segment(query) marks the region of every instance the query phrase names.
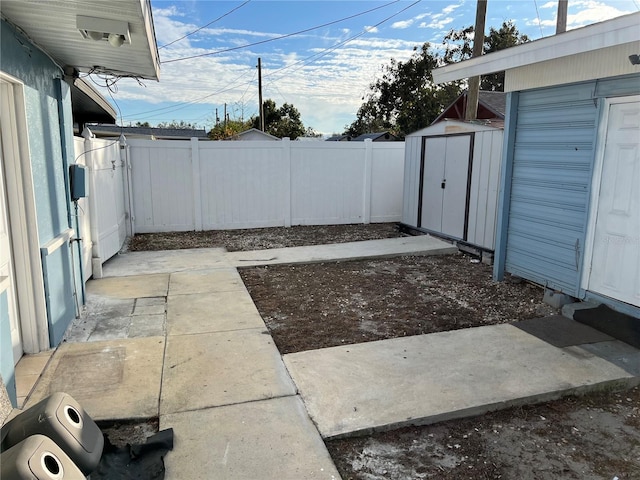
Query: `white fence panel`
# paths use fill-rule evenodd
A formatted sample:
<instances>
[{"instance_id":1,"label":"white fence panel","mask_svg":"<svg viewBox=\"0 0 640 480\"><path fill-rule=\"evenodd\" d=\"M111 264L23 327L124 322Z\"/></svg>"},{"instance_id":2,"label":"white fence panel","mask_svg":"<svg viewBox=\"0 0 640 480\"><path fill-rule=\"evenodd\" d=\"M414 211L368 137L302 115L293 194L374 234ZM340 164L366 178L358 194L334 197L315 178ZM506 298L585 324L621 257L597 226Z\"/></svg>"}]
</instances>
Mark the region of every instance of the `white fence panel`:
<instances>
[{"instance_id":1,"label":"white fence panel","mask_svg":"<svg viewBox=\"0 0 640 480\"><path fill-rule=\"evenodd\" d=\"M248 142L159 141L131 139L127 141L132 172L134 231L140 233L170 231L252 228L278 226L384 222L400 221L402 212L404 143L291 142L287 139L280 142Z\"/></svg>"},{"instance_id":2,"label":"white fence panel","mask_svg":"<svg viewBox=\"0 0 640 480\"><path fill-rule=\"evenodd\" d=\"M82 198L78 200L77 216L79 231L75 234L82 239L80 244L82 249L82 265L85 282L92 276L92 247L93 245L91 233L91 220L89 198ZM75 163L86 166L85 143L85 139L81 137L74 137Z\"/></svg>"},{"instance_id":3,"label":"white fence panel","mask_svg":"<svg viewBox=\"0 0 640 480\"><path fill-rule=\"evenodd\" d=\"M85 140L85 159L90 170L90 186L89 197L92 231L93 252L92 257L101 264L119 252L127 237L125 202L125 167L120 154L120 146L118 140L110 140L90 138Z\"/></svg>"},{"instance_id":4,"label":"white fence panel","mask_svg":"<svg viewBox=\"0 0 640 480\"><path fill-rule=\"evenodd\" d=\"M203 229L230 229L284 226L284 205L287 186L284 181L285 171L282 142L252 141L248 142L203 142L199 143L200 181L200 188Z\"/></svg>"},{"instance_id":5,"label":"white fence panel","mask_svg":"<svg viewBox=\"0 0 640 480\"><path fill-rule=\"evenodd\" d=\"M310 142L302 142L295 145L291 152L291 212L293 225L307 225L364 223L363 198L364 193L365 151L365 144L360 142L341 145L339 142L331 142L314 144Z\"/></svg>"},{"instance_id":6,"label":"white fence panel","mask_svg":"<svg viewBox=\"0 0 640 480\"><path fill-rule=\"evenodd\" d=\"M194 215L192 164L190 141L171 141L167 140L153 141L127 139L129 157L132 164L134 217L135 231L139 233L166 231L184 231L195 230Z\"/></svg>"},{"instance_id":7,"label":"white fence panel","mask_svg":"<svg viewBox=\"0 0 640 480\"><path fill-rule=\"evenodd\" d=\"M392 222L399 221L403 205L404 169L404 148L399 153L396 142L381 142L375 144L372 150L371 189L371 217L370 222L375 223Z\"/></svg>"},{"instance_id":8,"label":"white fence panel","mask_svg":"<svg viewBox=\"0 0 640 480\"><path fill-rule=\"evenodd\" d=\"M89 183L88 198L78 199L78 221L82 246L83 271L85 280L92 276L101 278L101 267L104 262L120 251L126 239L128 208L125 162L122 161L120 145L117 140L96 139L91 137L91 132L87 130L82 137L74 137L75 162L88 167Z\"/></svg>"}]
</instances>

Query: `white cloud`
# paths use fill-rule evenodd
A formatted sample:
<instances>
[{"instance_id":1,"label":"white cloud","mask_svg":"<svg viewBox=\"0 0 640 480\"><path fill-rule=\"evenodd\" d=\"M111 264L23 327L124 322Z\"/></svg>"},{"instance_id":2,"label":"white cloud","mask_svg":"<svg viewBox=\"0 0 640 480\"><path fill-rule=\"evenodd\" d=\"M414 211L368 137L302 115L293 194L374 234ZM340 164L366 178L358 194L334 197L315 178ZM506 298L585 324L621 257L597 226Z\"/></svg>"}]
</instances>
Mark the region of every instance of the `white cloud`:
<instances>
[{"instance_id":1,"label":"white cloud","mask_svg":"<svg viewBox=\"0 0 640 480\"><path fill-rule=\"evenodd\" d=\"M550 1L541 6L540 5L540 9L549 9L554 8L552 9L557 9L558 3L555 1Z\"/></svg>"},{"instance_id":2,"label":"white cloud","mask_svg":"<svg viewBox=\"0 0 640 480\"><path fill-rule=\"evenodd\" d=\"M364 29L365 30L370 33L378 33L379 31L379 29L377 27L373 26L365 26Z\"/></svg>"},{"instance_id":3,"label":"white cloud","mask_svg":"<svg viewBox=\"0 0 640 480\"><path fill-rule=\"evenodd\" d=\"M394 22L391 26L391 28L396 29L404 29L408 28L414 23L414 19L410 19L401 21Z\"/></svg>"},{"instance_id":4,"label":"white cloud","mask_svg":"<svg viewBox=\"0 0 640 480\"><path fill-rule=\"evenodd\" d=\"M446 26L453 22L454 18L450 17L446 17L446 18L435 20L430 23L423 22L419 26L419 28L429 28L438 30L442 30L446 28Z\"/></svg>"}]
</instances>

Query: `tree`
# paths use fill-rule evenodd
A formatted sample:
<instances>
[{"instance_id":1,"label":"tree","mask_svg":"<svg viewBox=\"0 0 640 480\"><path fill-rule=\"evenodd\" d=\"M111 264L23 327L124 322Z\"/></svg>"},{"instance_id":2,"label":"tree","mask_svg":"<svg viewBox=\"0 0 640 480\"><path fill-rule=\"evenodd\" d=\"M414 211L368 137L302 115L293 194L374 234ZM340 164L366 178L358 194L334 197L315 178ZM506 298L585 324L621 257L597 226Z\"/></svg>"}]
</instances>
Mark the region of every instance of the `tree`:
<instances>
[{"instance_id":1,"label":"tree","mask_svg":"<svg viewBox=\"0 0 640 480\"><path fill-rule=\"evenodd\" d=\"M472 57L472 46L474 27L470 26L460 30L452 30L444 37L443 44L446 48L443 59L445 63L453 63L465 60ZM485 36L483 50L485 54L494 52L530 41L526 35L520 33L515 25L512 21L505 21L499 29L491 27L488 35ZM504 72L498 72L481 77L480 90L499 91L504 91Z\"/></svg>"},{"instance_id":2,"label":"tree","mask_svg":"<svg viewBox=\"0 0 640 480\"><path fill-rule=\"evenodd\" d=\"M142 122L138 121L137 123L136 121L135 127L147 127L147 128L151 127L151 126L148 121Z\"/></svg>"},{"instance_id":3,"label":"tree","mask_svg":"<svg viewBox=\"0 0 640 480\"><path fill-rule=\"evenodd\" d=\"M460 94L460 81L442 85L434 85L431 71L442 63L438 55L431 52L429 43L425 43L420 47L415 47L413 56L404 63L391 58L390 64L385 67L383 77L370 85L371 92L364 98L364 102L358 111L356 120L346 128L345 133L354 136L366 133L388 130L401 137L431 123L443 109Z\"/></svg>"},{"instance_id":4,"label":"tree","mask_svg":"<svg viewBox=\"0 0 640 480\"><path fill-rule=\"evenodd\" d=\"M229 120L225 122L218 122L208 134L209 138L213 140L225 140L251 128L251 121L233 120Z\"/></svg>"},{"instance_id":5,"label":"tree","mask_svg":"<svg viewBox=\"0 0 640 480\"><path fill-rule=\"evenodd\" d=\"M198 129L198 125L194 124L182 121L184 120L178 121L174 120L170 122L162 122L157 125L158 128L185 129Z\"/></svg>"},{"instance_id":6,"label":"tree","mask_svg":"<svg viewBox=\"0 0 640 480\"><path fill-rule=\"evenodd\" d=\"M279 109L273 100L267 99L263 104L265 131L270 134L279 138L288 137L293 140L300 136L305 135L306 130L301 120L299 111L291 104L285 103ZM255 116L252 120L252 124L255 129L260 127L260 118Z\"/></svg>"}]
</instances>

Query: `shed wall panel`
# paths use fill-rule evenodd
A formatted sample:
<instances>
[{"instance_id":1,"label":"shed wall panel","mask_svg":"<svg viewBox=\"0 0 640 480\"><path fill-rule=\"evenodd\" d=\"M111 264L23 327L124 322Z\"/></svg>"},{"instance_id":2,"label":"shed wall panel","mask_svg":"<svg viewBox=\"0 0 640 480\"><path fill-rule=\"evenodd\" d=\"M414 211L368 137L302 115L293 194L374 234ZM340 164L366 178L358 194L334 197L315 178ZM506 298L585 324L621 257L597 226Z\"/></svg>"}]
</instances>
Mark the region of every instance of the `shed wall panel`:
<instances>
[{"instance_id":1,"label":"shed wall panel","mask_svg":"<svg viewBox=\"0 0 640 480\"><path fill-rule=\"evenodd\" d=\"M404 188L402 212L402 223L415 227L417 227L419 194L420 174L420 167L422 144L422 136L407 136L405 140Z\"/></svg>"},{"instance_id":2,"label":"shed wall panel","mask_svg":"<svg viewBox=\"0 0 640 480\"><path fill-rule=\"evenodd\" d=\"M507 243L505 268L509 272L576 296L579 289L579 275L584 249L592 166L595 146L597 121L599 110L593 97L595 82L582 84L521 92L517 115Z\"/></svg>"}]
</instances>

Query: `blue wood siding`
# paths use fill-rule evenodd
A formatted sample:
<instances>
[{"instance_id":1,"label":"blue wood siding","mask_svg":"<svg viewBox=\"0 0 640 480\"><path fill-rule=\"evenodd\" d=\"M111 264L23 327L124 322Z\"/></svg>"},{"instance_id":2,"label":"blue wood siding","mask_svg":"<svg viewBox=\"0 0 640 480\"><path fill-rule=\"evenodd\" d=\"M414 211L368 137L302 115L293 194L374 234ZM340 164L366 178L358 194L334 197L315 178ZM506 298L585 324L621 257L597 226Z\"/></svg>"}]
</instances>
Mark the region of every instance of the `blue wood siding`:
<instances>
[{"instance_id":1,"label":"blue wood siding","mask_svg":"<svg viewBox=\"0 0 640 480\"><path fill-rule=\"evenodd\" d=\"M589 83L521 92L519 96L513 157L513 167L505 265L508 272L572 295L577 295L584 248L598 113L599 109L593 97L595 83Z\"/></svg>"},{"instance_id":2,"label":"blue wood siding","mask_svg":"<svg viewBox=\"0 0 640 480\"><path fill-rule=\"evenodd\" d=\"M494 276L499 280L505 271L576 297L582 297L580 279L582 274L593 170L602 98L636 94L640 93L640 75L635 75L512 93L513 102L508 116L515 115L515 120L507 123L507 137L503 159L508 174L502 180L501 219L498 232L498 243Z\"/></svg>"}]
</instances>

